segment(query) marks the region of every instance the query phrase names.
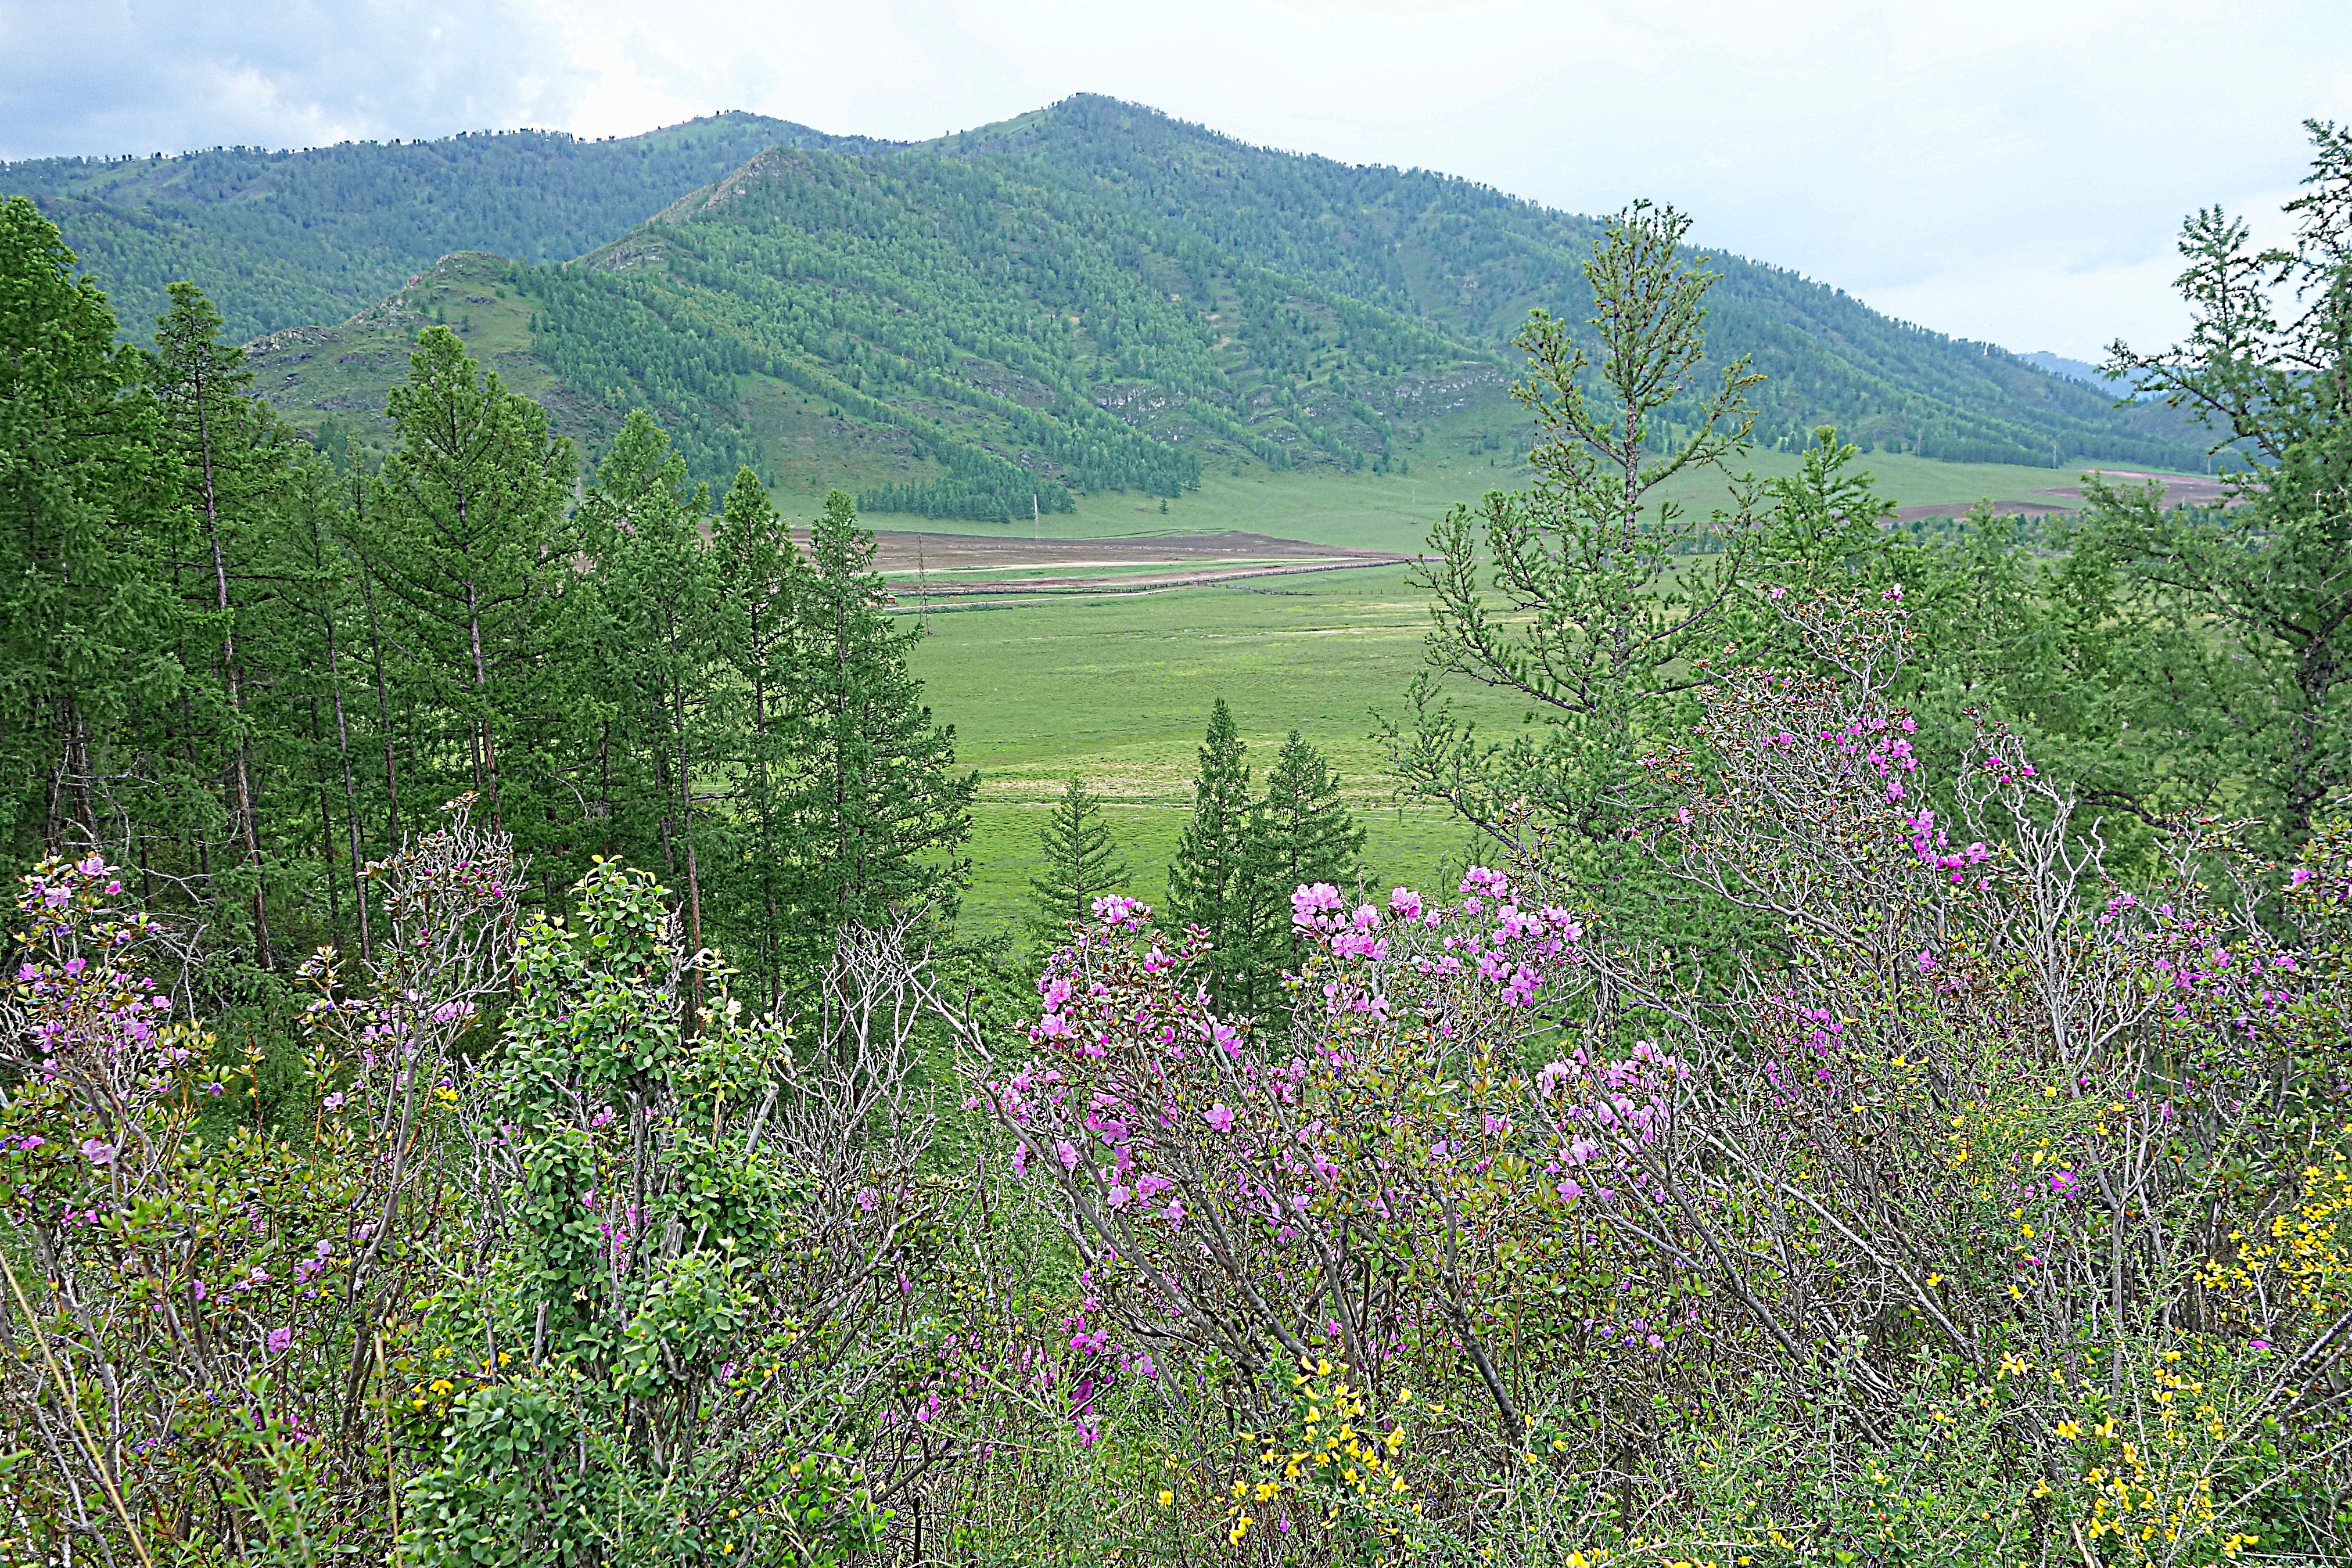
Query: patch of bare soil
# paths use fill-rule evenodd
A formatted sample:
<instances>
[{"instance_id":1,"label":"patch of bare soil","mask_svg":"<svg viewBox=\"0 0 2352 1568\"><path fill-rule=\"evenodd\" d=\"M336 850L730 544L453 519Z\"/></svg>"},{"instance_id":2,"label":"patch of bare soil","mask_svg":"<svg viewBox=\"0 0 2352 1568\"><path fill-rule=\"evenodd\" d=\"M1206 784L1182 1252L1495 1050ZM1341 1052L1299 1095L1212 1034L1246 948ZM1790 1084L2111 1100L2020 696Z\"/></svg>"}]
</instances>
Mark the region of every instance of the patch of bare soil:
<instances>
[{"instance_id":1,"label":"patch of bare soil","mask_svg":"<svg viewBox=\"0 0 2352 1568\"><path fill-rule=\"evenodd\" d=\"M891 530L877 532L877 565L899 598L938 599L1062 591L1130 592L1242 579L1385 565L1411 559L1391 552L1346 549L1244 532L1148 536L1091 540L1038 540L1008 536L937 534Z\"/></svg>"}]
</instances>

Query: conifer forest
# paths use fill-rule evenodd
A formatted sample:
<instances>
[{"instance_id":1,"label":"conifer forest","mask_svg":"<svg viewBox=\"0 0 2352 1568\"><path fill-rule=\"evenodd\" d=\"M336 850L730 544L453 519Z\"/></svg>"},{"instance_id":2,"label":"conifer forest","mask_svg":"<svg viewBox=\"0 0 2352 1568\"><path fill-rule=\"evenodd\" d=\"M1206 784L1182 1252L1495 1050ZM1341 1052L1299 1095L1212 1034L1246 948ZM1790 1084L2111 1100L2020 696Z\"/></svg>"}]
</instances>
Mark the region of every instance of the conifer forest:
<instances>
[{"instance_id":1,"label":"conifer forest","mask_svg":"<svg viewBox=\"0 0 2352 1568\"><path fill-rule=\"evenodd\" d=\"M0 1566L1444 1564L1464 1568L2119 1568L2352 1563L2352 129L2311 121L2308 175L2280 214L2193 213L2180 230L2182 340L2114 350L2126 397L1885 317L1790 272L1701 251L1672 206L1575 219L1444 177L1266 152L1110 99L1081 98L986 131L907 145L730 114L626 141L524 132L376 147L0 164L0 843L12 889L0 977ZM1003 865L971 728L920 662L958 615L1038 616L1044 599L935 613L886 551L1092 527L1114 497L1138 538L1215 484L1370 485L1422 466L1413 547L1321 570L1390 570L1414 612L1417 674L1350 690L1345 726L1253 730L1255 694L1187 675L1199 739L1162 841L1135 836L1101 768L1055 777ZM1919 522L1873 473L1887 460L2065 469L2079 504ZM1077 660L1010 697L1042 720L1122 700ZM1394 874L1403 816L1460 849Z\"/></svg>"}]
</instances>

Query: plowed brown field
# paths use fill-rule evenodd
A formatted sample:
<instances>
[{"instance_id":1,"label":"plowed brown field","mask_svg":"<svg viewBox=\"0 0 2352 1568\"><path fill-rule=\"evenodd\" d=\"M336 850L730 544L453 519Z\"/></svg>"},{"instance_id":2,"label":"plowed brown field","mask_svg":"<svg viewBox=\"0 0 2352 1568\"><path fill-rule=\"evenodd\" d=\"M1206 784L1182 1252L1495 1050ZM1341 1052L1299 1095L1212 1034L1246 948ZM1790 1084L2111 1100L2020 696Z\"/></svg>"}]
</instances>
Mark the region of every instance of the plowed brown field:
<instances>
[{"instance_id":1,"label":"plowed brown field","mask_svg":"<svg viewBox=\"0 0 2352 1568\"><path fill-rule=\"evenodd\" d=\"M1409 558L1387 551L1346 549L1245 532L1150 536L1075 541L891 530L877 532L877 566L900 599L940 600L1007 594L1138 592L1235 580L1388 565Z\"/></svg>"}]
</instances>

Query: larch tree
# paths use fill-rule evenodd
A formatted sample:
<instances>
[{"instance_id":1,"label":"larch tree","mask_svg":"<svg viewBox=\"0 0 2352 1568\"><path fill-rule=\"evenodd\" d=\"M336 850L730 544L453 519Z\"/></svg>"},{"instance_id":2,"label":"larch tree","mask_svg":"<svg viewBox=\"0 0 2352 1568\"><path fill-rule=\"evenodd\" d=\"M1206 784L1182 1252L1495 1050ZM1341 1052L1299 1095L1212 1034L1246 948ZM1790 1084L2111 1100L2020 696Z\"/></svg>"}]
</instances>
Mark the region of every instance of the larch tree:
<instances>
[{"instance_id":1,"label":"larch tree","mask_svg":"<svg viewBox=\"0 0 2352 1568\"><path fill-rule=\"evenodd\" d=\"M2210 738L2193 784L2174 804L2182 816L2231 791L2274 821L2285 844L2303 841L2324 800L2352 784L2352 127L2308 121L2315 154L2305 193L2285 204L2297 227L2291 245L2257 249L2246 223L2211 208L2189 218L2179 247L2187 264L2178 285L2193 319L2186 342L2147 355L2116 342L2107 368L2205 423L2242 467L2226 475L2227 504L2200 510L2167 508L2159 486L2091 481L2084 541L2119 578L2114 603L2136 623L2144 723Z\"/></svg>"},{"instance_id":2,"label":"larch tree","mask_svg":"<svg viewBox=\"0 0 2352 1568\"><path fill-rule=\"evenodd\" d=\"M708 488L689 483L684 461L646 412L632 412L600 465L580 509L601 550L596 580L606 637L602 668L593 673L620 733L645 772L643 796L625 815L644 817L668 876L683 883L690 945L703 946L700 826L715 803L710 776L698 795L697 772L710 775L710 697L721 642L719 573L700 526L709 510Z\"/></svg>"},{"instance_id":3,"label":"larch tree","mask_svg":"<svg viewBox=\"0 0 2352 1568\"><path fill-rule=\"evenodd\" d=\"M739 709L728 725L742 852L730 891L730 927L743 934L737 946L754 949L761 998L772 1007L782 988L779 934L791 889L787 863L788 787L798 734L796 642L810 570L755 473L740 469L723 499L712 542L721 620L719 645L733 673L728 689Z\"/></svg>"},{"instance_id":4,"label":"larch tree","mask_svg":"<svg viewBox=\"0 0 2352 1568\"><path fill-rule=\"evenodd\" d=\"M0 839L18 856L98 843L108 834L106 796L129 780L110 776L107 737L117 726L143 715L159 729L182 675L174 647L180 611L156 559L160 546L152 402L141 390L137 355L116 343L116 319L92 279L75 274L75 256L29 199L0 202ZM111 851L126 862L138 860L139 845L117 843Z\"/></svg>"},{"instance_id":5,"label":"larch tree","mask_svg":"<svg viewBox=\"0 0 2352 1568\"><path fill-rule=\"evenodd\" d=\"M495 371L483 372L449 329L435 326L422 332L407 380L390 392L386 410L399 438L370 492L364 517L354 530L379 600L430 703L456 718L459 776L479 796L488 821L523 835L539 825L521 813L508 821L518 770L506 752L510 743L525 748L551 695L537 685L559 630L559 617L578 574L566 517L575 464L568 443L550 432L545 412L529 398L507 392Z\"/></svg>"},{"instance_id":6,"label":"larch tree","mask_svg":"<svg viewBox=\"0 0 2352 1568\"><path fill-rule=\"evenodd\" d=\"M170 308L159 323L149 373L161 413L158 442L193 556L194 601L203 655L186 662L211 674L205 685L221 709L220 743L228 831L240 869L222 878L220 906L247 912L256 961L265 971L273 966L262 824L263 804L255 762L256 737L250 631L257 612L247 596L255 574L252 558L268 551L276 506L286 485L290 453L275 416L255 400L240 347L221 341L221 317L194 283L169 286Z\"/></svg>"},{"instance_id":7,"label":"larch tree","mask_svg":"<svg viewBox=\"0 0 2352 1568\"><path fill-rule=\"evenodd\" d=\"M1696 661L1713 653L1738 601L1753 528L1750 496L1733 485L1728 509L1701 517L1659 492L1675 479L1717 470L1745 450L1753 422L1746 393L1760 381L1742 357L1710 376L1705 344L1706 294L1719 277L1681 250L1689 220L1673 210L1638 203L1612 219L1585 269L1594 305L1582 331L1539 309L1514 340L1529 360L1515 394L1535 421L1531 486L1452 508L1432 532L1430 556L1414 579L1432 594L1424 668L1409 695L1410 719L1385 727L1393 768L1406 791L1447 805L1485 833L1514 840L1526 818L1604 856L1622 841L1622 814L1643 750L1664 735L1706 678ZM1462 679L1524 704L1525 724L1507 740L1488 740L1453 703L1448 685ZM1722 548L1696 553L1702 532Z\"/></svg>"}]
</instances>

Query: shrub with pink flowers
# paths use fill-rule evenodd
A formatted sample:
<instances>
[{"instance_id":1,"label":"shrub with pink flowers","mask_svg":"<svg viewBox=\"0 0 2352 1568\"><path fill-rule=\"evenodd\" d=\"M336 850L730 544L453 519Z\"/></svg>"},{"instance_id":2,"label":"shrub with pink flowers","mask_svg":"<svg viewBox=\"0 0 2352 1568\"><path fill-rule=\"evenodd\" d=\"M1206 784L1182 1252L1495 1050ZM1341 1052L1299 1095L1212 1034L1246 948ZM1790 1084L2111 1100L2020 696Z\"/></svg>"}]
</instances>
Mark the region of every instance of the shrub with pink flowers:
<instances>
[{"instance_id":1,"label":"shrub with pink flowers","mask_svg":"<svg viewBox=\"0 0 2352 1568\"><path fill-rule=\"evenodd\" d=\"M1302 886L1294 916L1315 943L1289 1030L1269 1033L1209 1007L1200 934L1162 931L1136 902L1107 898L1045 968L1025 1043L973 1078L1005 1152L1081 1256L1121 1347L1149 1356L1170 1402L1223 1407L1232 1437L1169 1462L1166 1513L1242 1556L1276 1561L1512 1552L1515 1560L2214 1562L2342 1531L2352 1224L2343 828L2322 833L2283 876L2243 860L2223 822L2177 838L2155 877L2127 887L2105 867L2097 824L2009 731L1985 725L1957 781L1923 779L1907 715L1886 703L1910 635L1899 597L1788 606L1820 674L1743 670L1714 683L1688 745L1649 758L1648 846L1664 873L1765 933L1728 988L1672 948L1611 941L1593 905L1549 882L1542 854L1470 874L1443 901L1401 888L1382 903ZM1349 1399L1349 1431L1398 1435L1380 1464L1276 1437L1300 1378ZM1335 1463L1352 1479L1381 1476L1384 1512L1320 1503L1289 1483Z\"/></svg>"},{"instance_id":2,"label":"shrub with pink flowers","mask_svg":"<svg viewBox=\"0 0 2352 1568\"><path fill-rule=\"evenodd\" d=\"M378 868L394 938L361 994L334 988L331 955L313 965L327 991L310 1015L308 1137L298 1142L219 1108L257 1105L260 1051L229 1049L176 1011L157 977L180 961L160 923L123 909L121 882L100 859L46 862L23 879L14 928L15 972L0 1005L8 1092L0 1108L0 1204L25 1249L5 1253L12 1317L0 1406L1 1446L24 1445L42 1461L21 1474L16 1499L40 1551L112 1551L118 1560L206 1560L236 1549L253 1561L302 1560L385 1536L383 1396L374 1375L398 1311L462 1219L438 1164L423 1156L444 1106L426 1090L482 997L502 988L513 910L510 849L471 825L460 801L446 826Z\"/></svg>"},{"instance_id":3,"label":"shrub with pink flowers","mask_svg":"<svg viewBox=\"0 0 2352 1568\"><path fill-rule=\"evenodd\" d=\"M10 1058L0 1124L11 1297L0 1469L37 1561L298 1561L389 1552L410 1563L1202 1563L2206 1564L2336 1549L2352 1488L2352 825L2323 827L2288 867L2251 860L2239 823L2194 823L2136 879L2108 866L2099 824L2016 733L1986 722L1954 778L1931 778L1895 691L1910 629L1895 598L1781 601L1808 670L1714 676L1686 739L1647 758L1631 849L1706 913L1687 943L1612 932L1605 890L1572 885L1531 826L1518 852L1437 891L1296 888L1289 913L1307 958L1269 1016L1226 1016L1210 1001L1207 939L1109 895L1048 959L1017 1013L944 984L915 919L842 930L812 1007L792 1019L750 1014L650 875L600 862L564 915L520 919L510 848L465 814L376 872L387 936L356 984L332 952L310 964L305 1136L260 1122L255 1058L178 1016L160 925L126 909L103 862L48 862L23 883L5 1017Z\"/></svg>"}]
</instances>

